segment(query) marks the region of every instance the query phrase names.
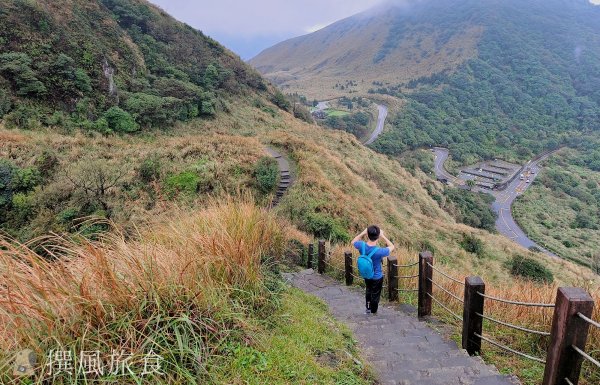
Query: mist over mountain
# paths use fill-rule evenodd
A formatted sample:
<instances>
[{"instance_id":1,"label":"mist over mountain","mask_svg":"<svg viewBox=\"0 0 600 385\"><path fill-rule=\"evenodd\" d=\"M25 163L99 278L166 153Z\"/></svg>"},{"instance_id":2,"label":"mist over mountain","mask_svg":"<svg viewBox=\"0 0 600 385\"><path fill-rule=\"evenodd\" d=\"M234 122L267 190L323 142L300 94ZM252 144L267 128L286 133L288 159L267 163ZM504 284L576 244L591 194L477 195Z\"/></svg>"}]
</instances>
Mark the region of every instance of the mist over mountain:
<instances>
[{"instance_id":1,"label":"mist over mountain","mask_svg":"<svg viewBox=\"0 0 600 385\"><path fill-rule=\"evenodd\" d=\"M504 153L523 158L560 144L579 134L598 131L600 116L600 8L584 0L445 0L439 1L421 0L395 3L343 20L315 33L281 43L265 51L250 63L284 89L305 94L309 97L324 98L357 95L389 94L407 103L392 123L395 128L386 132L375 145L381 152L398 154L408 149L431 145L449 146L456 159L463 161Z\"/></svg>"}]
</instances>

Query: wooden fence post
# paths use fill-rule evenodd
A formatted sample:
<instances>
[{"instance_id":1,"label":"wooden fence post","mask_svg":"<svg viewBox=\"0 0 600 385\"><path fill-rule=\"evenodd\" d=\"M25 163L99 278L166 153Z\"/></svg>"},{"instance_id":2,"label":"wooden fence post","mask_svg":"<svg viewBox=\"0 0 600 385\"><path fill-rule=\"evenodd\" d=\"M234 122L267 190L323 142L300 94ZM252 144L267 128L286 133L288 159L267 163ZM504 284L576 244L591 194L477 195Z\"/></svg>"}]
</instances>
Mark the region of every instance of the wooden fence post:
<instances>
[{"instance_id":1,"label":"wooden fence post","mask_svg":"<svg viewBox=\"0 0 600 385\"><path fill-rule=\"evenodd\" d=\"M418 316L419 318L431 315L432 305L432 300L430 296L432 295L432 286L433 270L431 266L435 263L432 254L428 251L424 251L419 254L419 280L418 303Z\"/></svg>"},{"instance_id":2,"label":"wooden fence post","mask_svg":"<svg viewBox=\"0 0 600 385\"><path fill-rule=\"evenodd\" d=\"M353 285L353 265L352 252L345 252L345 277L346 285L349 286Z\"/></svg>"},{"instance_id":3,"label":"wooden fence post","mask_svg":"<svg viewBox=\"0 0 600 385\"><path fill-rule=\"evenodd\" d=\"M470 356L481 352L481 338L475 335L482 336L482 331L484 304L484 297L477 293L485 294L485 282L479 277L470 276L465 279L464 299L462 340L462 348L466 350Z\"/></svg>"},{"instance_id":4,"label":"wooden fence post","mask_svg":"<svg viewBox=\"0 0 600 385\"><path fill-rule=\"evenodd\" d=\"M574 350L572 345L584 351L590 325L584 320L577 316L579 312L590 319L595 302L585 290L578 288L558 288L550 339L544 376L543 385L557 385L567 384L565 378L569 379L571 383L578 385L583 357Z\"/></svg>"},{"instance_id":5,"label":"wooden fence post","mask_svg":"<svg viewBox=\"0 0 600 385\"><path fill-rule=\"evenodd\" d=\"M398 262L396 257L390 256L387 261L388 271L388 297L389 301L398 301L398 266L397 262Z\"/></svg>"},{"instance_id":6,"label":"wooden fence post","mask_svg":"<svg viewBox=\"0 0 600 385\"><path fill-rule=\"evenodd\" d=\"M307 268L308 269L312 269L313 265L314 246L311 242L308 246Z\"/></svg>"},{"instance_id":7,"label":"wooden fence post","mask_svg":"<svg viewBox=\"0 0 600 385\"><path fill-rule=\"evenodd\" d=\"M318 273L322 275L325 271L325 258L326 254L325 247L325 241L323 240L319 240L318 245Z\"/></svg>"}]
</instances>

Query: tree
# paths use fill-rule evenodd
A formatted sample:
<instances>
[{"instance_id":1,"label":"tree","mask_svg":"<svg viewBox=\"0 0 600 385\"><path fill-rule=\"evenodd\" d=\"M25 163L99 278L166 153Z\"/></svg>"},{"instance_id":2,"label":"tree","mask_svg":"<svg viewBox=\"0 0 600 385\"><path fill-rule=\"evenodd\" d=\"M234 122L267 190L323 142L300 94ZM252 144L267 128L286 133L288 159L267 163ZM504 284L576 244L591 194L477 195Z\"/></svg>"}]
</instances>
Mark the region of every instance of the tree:
<instances>
[{"instance_id":1,"label":"tree","mask_svg":"<svg viewBox=\"0 0 600 385\"><path fill-rule=\"evenodd\" d=\"M203 81L203 85L210 90L215 90L217 87L220 80L219 77L219 72L216 66L212 64L209 64L206 69L204 74Z\"/></svg>"},{"instance_id":2,"label":"tree","mask_svg":"<svg viewBox=\"0 0 600 385\"><path fill-rule=\"evenodd\" d=\"M81 198L92 204L99 204L104 211L109 215L110 211L109 197L117 190L127 173L126 168L103 159L92 159L84 158L67 170L65 174L67 178Z\"/></svg>"},{"instance_id":3,"label":"tree","mask_svg":"<svg viewBox=\"0 0 600 385\"><path fill-rule=\"evenodd\" d=\"M132 116L127 112L118 107L112 107L104 113L103 117L106 121L109 129L116 132L125 133L130 133L135 132L139 130L139 126L134 120Z\"/></svg>"},{"instance_id":4,"label":"tree","mask_svg":"<svg viewBox=\"0 0 600 385\"><path fill-rule=\"evenodd\" d=\"M46 88L42 82L38 80L35 73L31 68L32 60L26 53L9 52L0 55L0 74L5 74L8 79L12 79L18 96L40 96L46 93Z\"/></svg>"}]
</instances>

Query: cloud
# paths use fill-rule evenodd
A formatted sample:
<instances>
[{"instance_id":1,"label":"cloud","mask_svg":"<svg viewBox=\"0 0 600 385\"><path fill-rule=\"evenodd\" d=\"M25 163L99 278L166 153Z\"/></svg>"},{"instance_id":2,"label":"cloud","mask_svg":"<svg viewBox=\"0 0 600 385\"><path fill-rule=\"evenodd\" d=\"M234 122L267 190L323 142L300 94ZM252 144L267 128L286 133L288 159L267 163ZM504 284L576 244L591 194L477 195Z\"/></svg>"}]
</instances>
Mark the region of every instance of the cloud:
<instances>
[{"instance_id":1,"label":"cloud","mask_svg":"<svg viewBox=\"0 0 600 385\"><path fill-rule=\"evenodd\" d=\"M223 34L244 36L248 37L255 36L302 34L319 26L325 26L332 22L358 13L383 2L385 0L307 0L292 2L277 0L222 0L218 1L196 0L149 0L177 18L209 34Z\"/></svg>"}]
</instances>

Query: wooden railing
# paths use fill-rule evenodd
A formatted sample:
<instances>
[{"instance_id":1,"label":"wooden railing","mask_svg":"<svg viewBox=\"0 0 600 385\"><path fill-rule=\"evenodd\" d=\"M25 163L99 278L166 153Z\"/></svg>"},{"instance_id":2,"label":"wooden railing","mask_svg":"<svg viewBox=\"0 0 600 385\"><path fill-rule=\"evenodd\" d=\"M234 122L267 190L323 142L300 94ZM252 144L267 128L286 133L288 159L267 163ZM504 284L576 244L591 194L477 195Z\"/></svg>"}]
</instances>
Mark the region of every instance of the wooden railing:
<instances>
[{"instance_id":1,"label":"wooden railing","mask_svg":"<svg viewBox=\"0 0 600 385\"><path fill-rule=\"evenodd\" d=\"M480 354L483 341L516 355L545 365L543 385L577 385L580 379L582 365L585 360L600 369L600 363L585 351L589 331L590 327L600 328L600 323L591 319L595 301L584 289L562 287L558 289L555 303L530 303L494 297L485 293L486 284L482 278L473 276L465 278L464 282L453 277L435 266L433 254L427 251L419 253L419 261L405 265L399 265L394 257L388 258L387 271L388 280L387 289L389 301L397 301L399 292L418 292L418 318L431 317L433 301L462 324L462 347L471 355ZM522 306L534 308L553 308L554 313L550 332L531 329L496 319L485 314L485 301L499 302L509 306ZM484 320L527 333L550 338L546 357L542 358L521 352L492 339L483 333L483 324ZM344 270L335 267L328 260L324 241L319 241L317 260L319 273L324 274L327 267L340 271L345 278L346 285L353 285L355 278L361 279L354 274L354 265L352 252L344 253ZM453 311L450 305L445 303L434 295L434 286L462 305L462 316ZM464 285L464 296L461 298L445 288L444 280ZM418 278L418 288L398 288L398 280ZM405 275L398 271L419 265L419 275ZM312 269L314 254L313 245L309 245L307 267ZM441 280L434 279L438 274Z\"/></svg>"}]
</instances>

